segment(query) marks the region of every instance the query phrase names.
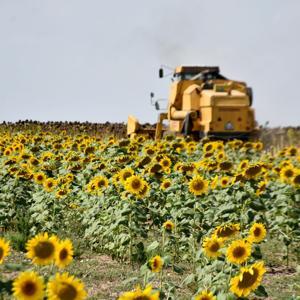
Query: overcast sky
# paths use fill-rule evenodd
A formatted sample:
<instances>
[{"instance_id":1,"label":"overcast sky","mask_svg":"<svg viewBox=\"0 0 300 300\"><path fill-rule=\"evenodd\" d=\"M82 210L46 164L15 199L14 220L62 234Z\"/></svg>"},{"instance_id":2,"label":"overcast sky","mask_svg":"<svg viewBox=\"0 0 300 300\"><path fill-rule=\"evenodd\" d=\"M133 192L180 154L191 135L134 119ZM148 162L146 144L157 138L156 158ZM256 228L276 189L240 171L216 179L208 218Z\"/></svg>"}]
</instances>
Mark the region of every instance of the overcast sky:
<instances>
[{"instance_id":1,"label":"overcast sky","mask_svg":"<svg viewBox=\"0 0 300 300\"><path fill-rule=\"evenodd\" d=\"M162 64L174 67L178 65L219 65L223 74L231 79L246 81L254 89L254 104L257 119L261 125L270 120L270 126L289 125L300 125L300 92L299 88L300 74L300 1L296 0L209 0L153 0L149 1L133 0L35 0L0 0L0 120L12 121L30 119L45 121L50 120L73 120L98 122L113 121L126 122L128 114L133 114L143 121L155 122L158 114L150 104L149 95L152 90L158 98L165 98L169 95L170 78L158 79L158 68Z\"/></svg>"}]
</instances>

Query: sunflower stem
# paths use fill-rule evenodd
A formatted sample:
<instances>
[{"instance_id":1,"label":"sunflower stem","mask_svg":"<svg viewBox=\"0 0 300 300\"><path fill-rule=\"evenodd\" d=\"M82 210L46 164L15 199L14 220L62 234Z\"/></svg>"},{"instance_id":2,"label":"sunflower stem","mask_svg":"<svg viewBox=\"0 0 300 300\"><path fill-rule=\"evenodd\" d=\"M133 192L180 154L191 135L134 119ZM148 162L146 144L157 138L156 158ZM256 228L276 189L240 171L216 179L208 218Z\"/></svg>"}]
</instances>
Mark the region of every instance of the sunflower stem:
<instances>
[{"instance_id":1,"label":"sunflower stem","mask_svg":"<svg viewBox=\"0 0 300 300\"><path fill-rule=\"evenodd\" d=\"M128 225L129 227L130 243L129 252L130 250L130 262L132 269L134 269L133 262L133 251L132 234L132 208L131 211L129 215Z\"/></svg>"}]
</instances>

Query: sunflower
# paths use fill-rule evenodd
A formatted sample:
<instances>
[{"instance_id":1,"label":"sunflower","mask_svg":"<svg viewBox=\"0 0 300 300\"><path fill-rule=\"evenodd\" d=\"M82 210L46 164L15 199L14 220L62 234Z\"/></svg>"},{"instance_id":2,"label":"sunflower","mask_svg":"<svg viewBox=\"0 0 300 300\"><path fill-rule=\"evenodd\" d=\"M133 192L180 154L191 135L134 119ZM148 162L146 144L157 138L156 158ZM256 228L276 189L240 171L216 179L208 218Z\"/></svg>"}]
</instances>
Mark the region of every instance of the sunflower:
<instances>
[{"instance_id":1,"label":"sunflower","mask_svg":"<svg viewBox=\"0 0 300 300\"><path fill-rule=\"evenodd\" d=\"M56 248L57 250L58 241L56 236L48 236L48 232L43 234L41 233L36 236L28 241L26 247L27 253L27 257L31 259L32 259L33 263L39 265L46 265L52 263L55 256Z\"/></svg>"},{"instance_id":2,"label":"sunflower","mask_svg":"<svg viewBox=\"0 0 300 300\"><path fill-rule=\"evenodd\" d=\"M103 176L97 176L93 179L93 183L96 189L96 190L101 189L102 189L102 190L108 186L108 182L109 183L107 178Z\"/></svg>"},{"instance_id":3,"label":"sunflower","mask_svg":"<svg viewBox=\"0 0 300 300\"><path fill-rule=\"evenodd\" d=\"M51 300L83 300L87 298L87 294L84 288L84 284L78 279L74 278L74 276L70 276L67 272L62 274L57 273L54 278L53 278L48 282L47 287L47 291L48 299Z\"/></svg>"},{"instance_id":4,"label":"sunflower","mask_svg":"<svg viewBox=\"0 0 300 300\"><path fill-rule=\"evenodd\" d=\"M215 146L214 143L210 142L209 142L205 144L204 143L203 150L205 153L209 152L213 152L215 150Z\"/></svg>"},{"instance_id":5,"label":"sunflower","mask_svg":"<svg viewBox=\"0 0 300 300\"><path fill-rule=\"evenodd\" d=\"M290 182L290 180L294 177L295 173L295 170L293 166L292 165L288 165L288 166L283 167L280 172L280 177L282 180L282 181L286 182Z\"/></svg>"},{"instance_id":6,"label":"sunflower","mask_svg":"<svg viewBox=\"0 0 300 300\"><path fill-rule=\"evenodd\" d=\"M64 186L58 190L55 195L57 199L58 197L59 199L62 198L67 195L70 191L66 186Z\"/></svg>"},{"instance_id":7,"label":"sunflower","mask_svg":"<svg viewBox=\"0 0 300 300\"><path fill-rule=\"evenodd\" d=\"M137 198L142 198L146 196L148 194L149 190L149 184L146 182L144 182L143 184L143 188L137 195L136 194Z\"/></svg>"},{"instance_id":8,"label":"sunflower","mask_svg":"<svg viewBox=\"0 0 300 300\"><path fill-rule=\"evenodd\" d=\"M217 161L221 161L225 159L226 157L226 155L224 151L219 151L216 155L216 157Z\"/></svg>"},{"instance_id":9,"label":"sunflower","mask_svg":"<svg viewBox=\"0 0 300 300\"><path fill-rule=\"evenodd\" d=\"M225 160L227 161L223 161L219 163L219 166L218 166L221 171L227 172L231 170L232 170L233 166L232 162Z\"/></svg>"},{"instance_id":10,"label":"sunflower","mask_svg":"<svg viewBox=\"0 0 300 300\"><path fill-rule=\"evenodd\" d=\"M262 150L264 146L262 142L255 142L257 143L253 143L253 149L258 150L256 151L261 151Z\"/></svg>"},{"instance_id":11,"label":"sunflower","mask_svg":"<svg viewBox=\"0 0 300 300\"><path fill-rule=\"evenodd\" d=\"M207 290L205 290L195 296L194 299L195 300L216 300L216 298L213 294L213 293Z\"/></svg>"},{"instance_id":12,"label":"sunflower","mask_svg":"<svg viewBox=\"0 0 300 300\"><path fill-rule=\"evenodd\" d=\"M161 189L164 190L168 189L171 185L172 184L171 180L167 179L163 180L163 181L160 186Z\"/></svg>"},{"instance_id":13,"label":"sunflower","mask_svg":"<svg viewBox=\"0 0 300 300\"><path fill-rule=\"evenodd\" d=\"M293 185L294 186L297 188L299 188L300 186L300 170L297 170L295 173L294 177L291 179L291 182Z\"/></svg>"},{"instance_id":14,"label":"sunflower","mask_svg":"<svg viewBox=\"0 0 300 300\"><path fill-rule=\"evenodd\" d=\"M5 240L2 238L0 238L0 264L2 264L5 257L9 255L10 249L9 242Z\"/></svg>"},{"instance_id":15,"label":"sunflower","mask_svg":"<svg viewBox=\"0 0 300 300\"><path fill-rule=\"evenodd\" d=\"M57 181L56 180L52 178L47 178L49 179L44 180L43 185L46 191L49 192L53 191L53 190L56 186L57 185Z\"/></svg>"},{"instance_id":16,"label":"sunflower","mask_svg":"<svg viewBox=\"0 0 300 300\"><path fill-rule=\"evenodd\" d=\"M238 170L242 171L249 166L249 160L243 160L239 163Z\"/></svg>"},{"instance_id":17,"label":"sunflower","mask_svg":"<svg viewBox=\"0 0 300 300\"><path fill-rule=\"evenodd\" d=\"M266 236L267 232L265 226L261 223L254 223L250 229L249 234L249 238L251 242L258 243L262 241Z\"/></svg>"},{"instance_id":18,"label":"sunflower","mask_svg":"<svg viewBox=\"0 0 300 300\"><path fill-rule=\"evenodd\" d=\"M165 157L162 158L159 162L161 166L165 169L167 169L171 167L171 160L170 158L165 156Z\"/></svg>"},{"instance_id":19,"label":"sunflower","mask_svg":"<svg viewBox=\"0 0 300 300\"><path fill-rule=\"evenodd\" d=\"M262 167L258 164L254 164L256 165L249 165L245 170L243 173L244 176L248 179L253 179L259 176L262 170Z\"/></svg>"},{"instance_id":20,"label":"sunflower","mask_svg":"<svg viewBox=\"0 0 300 300\"><path fill-rule=\"evenodd\" d=\"M73 259L73 247L72 243L69 239L65 239L67 240L60 241L57 247L55 254L55 263L59 268L63 268L70 264Z\"/></svg>"},{"instance_id":21,"label":"sunflower","mask_svg":"<svg viewBox=\"0 0 300 300\"><path fill-rule=\"evenodd\" d=\"M133 175L134 175L134 171L130 168L124 168L126 169L122 169L118 174L119 180L120 178L121 183L125 184L126 180Z\"/></svg>"},{"instance_id":22,"label":"sunflower","mask_svg":"<svg viewBox=\"0 0 300 300\"><path fill-rule=\"evenodd\" d=\"M27 272L20 273L18 277L13 281L13 288L12 286L13 295L16 299L21 300L40 300L44 299L44 287L45 289L43 278L41 277L36 273L27 271Z\"/></svg>"},{"instance_id":23,"label":"sunflower","mask_svg":"<svg viewBox=\"0 0 300 300\"><path fill-rule=\"evenodd\" d=\"M239 232L240 228L240 225L238 224L224 224L226 225L219 226L215 229L213 235L220 238L227 239L232 237Z\"/></svg>"},{"instance_id":24,"label":"sunflower","mask_svg":"<svg viewBox=\"0 0 300 300\"><path fill-rule=\"evenodd\" d=\"M245 262L249 257L251 254L251 243L247 242L244 240L236 240L231 243L227 249L227 260L231 263L237 264L241 264Z\"/></svg>"},{"instance_id":25,"label":"sunflower","mask_svg":"<svg viewBox=\"0 0 300 300\"><path fill-rule=\"evenodd\" d=\"M165 230L170 232L174 230L175 226L175 225L172 221L168 220L167 221L163 223L163 227Z\"/></svg>"},{"instance_id":26,"label":"sunflower","mask_svg":"<svg viewBox=\"0 0 300 300\"><path fill-rule=\"evenodd\" d=\"M267 182L265 181L261 181L260 183L259 181L258 187L256 191L256 195L258 196L262 194L263 194L266 189L267 185Z\"/></svg>"},{"instance_id":27,"label":"sunflower","mask_svg":"<svg viewBox=\"0 0 300 300\"><path fill-rule=\"evenodd\" d=\"M43 184L44 180L45 182L46 176L44 173L40 172L39 172L35 174L34 173L34 178L35 182L39 184Z\"/></svg>"},{"instance_id":28,"label":"sunflower","mask_svg":"<svg viewBox=\"0 0 300 300\"><path fill-rule=\"evenodd\" d=\"M262 280L263 275L266 271L263 262L257 262L252 265L248 267L245 267L241 268L240 272L241 273L231 279L230 284L230 290L235 294L240 297L246 297L259 286Z\"/></svg>"},{"instance_id":29,"label":"sunflower","mask_svg":"<svg viewBox=\"0 0 300 300\"><path fill-rule=\"evenodd\" d=\"M231 181L229 177L227 176L225 176L221 178L219 182L221 186L222 187L224 188L230 185Z\"/></svg>"},{"instance_id":30,"label":"sunflower","mask_svg":"<svg viewBox=\"0 0 300 300\"><path fill-rule=\"evenodd\" d=\"M151 285L147 285L147 287L143 290L142 291L140 287L138 287L133 291L123 293L118 299L119 300L159 300L159 291L154 292Z\"/></svg>"},{"instance_id":31,"label":"sunflower","mask_svg":"<svg viewBox=\"0 0 300 300\"><path fill-rule=\"evenodd\" d=\"M189 183L189 190L192 194L196 195L200 195L205 194L208 188L208 182L202 177L198 175L196 176L194 176L192 180Z\"/></svg>"},{"instance_id":32,"label":"sunflower","mask_svg":"<svg viewBox=\"0 0 300 300\"><path fill-rule=\"evenodd\" d=\"M159 256L157 256L159 255L155 256L148 261L148 266L151 271L156 273L161 271L164 263L163 259Z\"/></svg>"},{"instance_id":33,"label":"sunflower","mask_svg":"<svg viewBox=\"0 0 300 300\"><path fill-rule=\"evenodd\" d=\"M136 175L132 175L126 180L125 185L125 189L131 193L137 195L141 192L143 191L144 186L145 182L144 181L141 177Z\"/></svg>"},{"instance_id":34,"label":"sunflower","mask_svg":"<svg viewBox=\"0 0 300 300\"><path fill-rule=\"evenodd\" d=\"M287 149L286 150L286 154L289 156L296 156L298 152L298 149L295 147L292 146Z\"/></svg>"},{"instance_id":35,"label":"sunflower","mask_svg":"<svg viewBox=\"0 0 300 300\"><path fill-rule=\"evenodd\" d=\"M217 237L213 236L209 238L205 238L202 247L204 252L206 256L211 258L215 258L219 257L222 253L219 250L222 248L223 244L223 240Z\"/></svg>"}]
</instances>

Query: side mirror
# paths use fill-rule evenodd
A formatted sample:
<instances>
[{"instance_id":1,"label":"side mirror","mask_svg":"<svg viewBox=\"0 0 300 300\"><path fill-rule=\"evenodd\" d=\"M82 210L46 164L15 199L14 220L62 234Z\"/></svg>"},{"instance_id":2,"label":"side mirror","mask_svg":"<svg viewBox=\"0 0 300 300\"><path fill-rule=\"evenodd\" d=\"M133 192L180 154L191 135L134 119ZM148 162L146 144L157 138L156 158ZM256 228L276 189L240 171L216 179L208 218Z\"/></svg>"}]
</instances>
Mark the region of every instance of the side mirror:
<instances>
[{"instance_id":1,"label":"side mirror","mask_svg":"<svg viewBox=\"0 0 300 300\"><path fill-rule=\"evenodd\" d=\"M151 92L150 95L151 100L153 97L154 99L154 95L155 96L153 92Z\"/></svg>"},{"instance_id":2,"label":"side mirror","mask_svg":"<svg viewBox=\"0 0 300 300\"><path fill-rule=\"evenodd\" d=\"M155 108L156 110L160 110L160 107L158 101L156 101L155 104Z\"/></svg>"},{"instance_id":3,"label":"side mirror","mask_svg":"<svg viewBox=\"0 0 300 300\"><path fill-rule=\"evenodd\" d=\"M163 78L164 77L164 73L162 68L160 68L159 71L159 78Z\"/></svg>"},{"instance_id":4,"label":"side mirror","mask_svg":"<svg viewBox=\"0 0 300 300\"><path fill-rule=\"evenodd\" d=\"M251 87L247 87L247 94L249 98L250 104L251 107L253 103L253 91Z\"/></svg>"}]
</instances>

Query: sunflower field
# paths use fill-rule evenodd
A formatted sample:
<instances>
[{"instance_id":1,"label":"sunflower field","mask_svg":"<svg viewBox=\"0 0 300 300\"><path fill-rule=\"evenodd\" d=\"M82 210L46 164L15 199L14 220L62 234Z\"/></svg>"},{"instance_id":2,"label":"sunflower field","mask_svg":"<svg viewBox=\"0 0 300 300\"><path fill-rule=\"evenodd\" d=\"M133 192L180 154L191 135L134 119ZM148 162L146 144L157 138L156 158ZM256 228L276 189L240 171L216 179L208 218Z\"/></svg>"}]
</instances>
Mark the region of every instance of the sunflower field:
<instances>
[{"instance_id":1,"label":"sunflower field","mask_svg":"<svg viewBox=\"0 0 300 300\"><path fill-rule=\"evenodd\" d=\"M0 264L1 269L0 288L0 299L36 300L40 299L63 300L104 299L135 300L181 299L206 300L243 299L300 299L300 149L295 146L286 147L275 152L265 151L262 142L244 142L237 140L227 142L204 140L197 142L187 138L168 136L159 141L150 140L144 136L138 136L134 139L121 138L61 130L43 131L33 125L28 127L24 125L16 130L0 128ZM96 282L90 282L92 265L87 265L87 255L104 256L118 264L116 275L122 283L122 290L104 295L93 291L94 287L106 285L111 279L98 275ZM289 289L284 291L284 283L273 284L271 274L281 269L288 273Z\"/></svg>"}]
</instances>

